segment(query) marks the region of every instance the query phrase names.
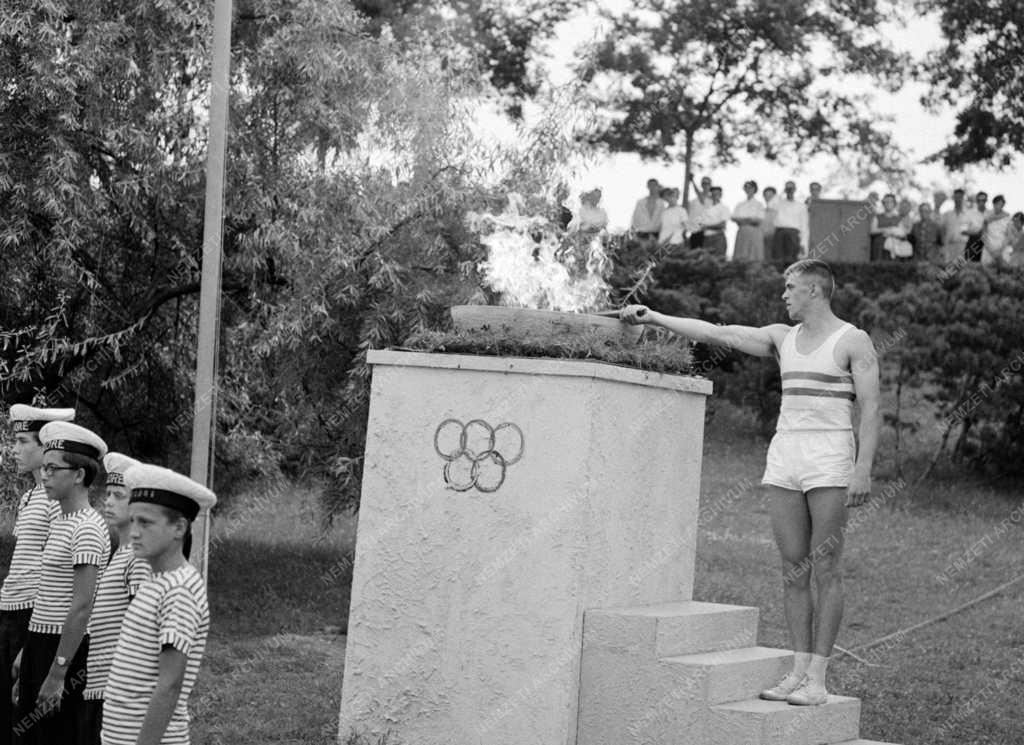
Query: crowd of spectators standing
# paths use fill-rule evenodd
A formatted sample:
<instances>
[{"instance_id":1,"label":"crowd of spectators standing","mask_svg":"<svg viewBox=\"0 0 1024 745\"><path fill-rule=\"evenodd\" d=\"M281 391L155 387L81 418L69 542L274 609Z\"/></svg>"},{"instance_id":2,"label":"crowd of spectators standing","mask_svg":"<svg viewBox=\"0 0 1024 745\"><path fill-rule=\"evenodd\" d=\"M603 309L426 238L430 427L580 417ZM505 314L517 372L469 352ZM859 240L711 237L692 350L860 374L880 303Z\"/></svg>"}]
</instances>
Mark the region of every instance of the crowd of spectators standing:
<instances>
[{"instance_id":1,"label":"crowd of spectators standing","mask_svg":"<svg viewBox=\"0 0 1024 745\"><path fill-rule=\"evenodd\" d=\"M812 181L807 198L797 198L795 181L786 181L781 195L770 185L759 193L756 181L746 181L743 186L745 198L731 209L723 203L723 190L705 176L698 185L693 183L697 195L684 206L680 204L680 189L662 186L655 178L647 181L647 194L636 202L630 225L630 237L650 248L661 247L669 251L699 249L724 257L728 254L726 227L731 220L737 227L731 257L732 261L789 263L810 254L809 216L815 202L823 198L821 184ZM970 197L960 188L953 190L951 207L942 210L947 198L943 192L936 193L932 203L924 202L916 206L908 199L897 200L896 195L871 192L864 201L870 216L868 258L872 261L895 260L899 261L922 260L945 264L959 260L1024 266L1024 213L1005 211L1005 198L998 194L989 205L987 193L980 191ZM600 205L601 190L595 189L581 195L580 206L566 227L570 232L593 233L607 229L608 215Z\"/></svg>"}]
</instances>

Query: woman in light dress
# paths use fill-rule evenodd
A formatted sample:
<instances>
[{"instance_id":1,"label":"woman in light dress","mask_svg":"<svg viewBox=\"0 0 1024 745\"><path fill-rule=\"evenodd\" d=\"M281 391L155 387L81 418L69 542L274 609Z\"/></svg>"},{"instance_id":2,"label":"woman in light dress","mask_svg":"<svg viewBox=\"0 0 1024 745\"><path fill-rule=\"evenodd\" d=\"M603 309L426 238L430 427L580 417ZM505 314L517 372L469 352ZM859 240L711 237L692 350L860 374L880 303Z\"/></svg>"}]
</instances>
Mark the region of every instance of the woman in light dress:
<instances>
[{"instance_id":1,"label":"woman in light dress","mask_svg":"<svg viewBox=\"0 0 1024 745\"><path fill-rule=\"evenodd\" d=\"M748 199L738 204L733 212L732 219L738 226L732 259L733 261L760 262L764 261L764 234L762 230L762 223L765 217L765 205L756 198L758 188L757 183L751 180L744 183L743 189Z\"/></svg>"},{"instance_id":2,"label":"woman in light dress","mask_svg":"<svg viewBox=\"0 0 1024 745\"><path fill-rule=\"evenodd\" d=\"M567 227L568 232L596 233L606 228L608 224L608 217L606 211L599 206L602 194L599 188L580 194L580 207Z\"/></svg>"},{"instance_id":3,"label":"woman in light dress","mask_svg":"<svg viewBox=\"0 0 1024 745\"><path fill-rule=\"evenodd\" d=\"M685 246L686 240L686 230L688 219L687 210L679 204L680 190L676 188L664 188L659 195L669 205L663 210L658 242L660 246L664 246L674 250Z\"/></svg>"}]
</instances>

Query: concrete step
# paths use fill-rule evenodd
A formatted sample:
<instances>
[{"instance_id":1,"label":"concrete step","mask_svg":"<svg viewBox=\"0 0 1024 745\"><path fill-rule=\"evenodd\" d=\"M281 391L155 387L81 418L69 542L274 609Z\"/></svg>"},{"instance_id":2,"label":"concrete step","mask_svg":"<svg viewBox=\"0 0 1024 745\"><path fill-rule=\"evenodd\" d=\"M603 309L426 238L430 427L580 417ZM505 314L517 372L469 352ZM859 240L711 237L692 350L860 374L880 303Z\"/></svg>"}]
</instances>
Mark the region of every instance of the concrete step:
<instances>
[{"instance_id":1,"label":"concrete step","mask_svg":"<svg viewBox=\"0 0 1024 745\"><path fill-rule=\"evenodd\" d=\"M860 699L830 695L827 703L817 706L793 706L786 703L753 699L710 707L707 745L733 745L740 742L750 745L825 745L858 739L859 733Z\"/></svg>"},{"instance_id":2,"label":"concrete step","mask_svg":"<svg viewBox=\"0 0 1024 745\"><path fill-rule=\"evenodd\" d=\"M774 685L792 668L792 651L763 647L746 647L741 649L724 650L663 658L662 663L677 666L677 675L692 682L692 699L706 703L713 704L738 701L757 697L761 691Z\"/></svg>"},{"instance_id":3,"label":"concrete step","mask_svg":"<svg viewBox=\"0 0 1024 745\"><path fill-rule=\"evenodd\" d=\"M618 609L586 610L584 625L584 651L589 647L632 653L644 658L658 658L748 647L756 645L758 609L751 607L689 601Z\"/></svg>"}]
</instances>

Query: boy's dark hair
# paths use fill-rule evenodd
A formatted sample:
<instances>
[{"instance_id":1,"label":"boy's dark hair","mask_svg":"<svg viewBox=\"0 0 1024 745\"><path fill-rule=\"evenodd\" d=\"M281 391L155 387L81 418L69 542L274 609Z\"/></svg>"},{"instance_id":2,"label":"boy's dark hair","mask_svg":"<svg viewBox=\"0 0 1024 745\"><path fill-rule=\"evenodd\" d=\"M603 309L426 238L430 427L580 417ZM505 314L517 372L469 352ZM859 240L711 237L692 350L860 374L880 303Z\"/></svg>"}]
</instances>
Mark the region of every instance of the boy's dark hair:
<instances>
[{"instance_id":1,"label":"boy's dark hair","mask_svg":"<svg viewBox=\"0 0 1024 745\"><path fill-rule=\"evenodd\" d=\"M190 552L192 544L192 535L191 530L192 522L187 519L179 510L164 505L160 505L161 510L169 521L185 520L187 526L183 541L183 555L187 560L190 556Z\"/></svg>"},{"instance_id":2,"label":"boy's dark hair","mask_svg":"<svg viewBox=\"0 0 1024 745\"><path fill-rule=\"evenodd\" d=\"M82 483L86 487L90 487L96 479L100 471L99 463L95 460L87 456L66 451L60 451L62 457L67 465L82 469L86 472Z\"/></svg>"}]
</instances>

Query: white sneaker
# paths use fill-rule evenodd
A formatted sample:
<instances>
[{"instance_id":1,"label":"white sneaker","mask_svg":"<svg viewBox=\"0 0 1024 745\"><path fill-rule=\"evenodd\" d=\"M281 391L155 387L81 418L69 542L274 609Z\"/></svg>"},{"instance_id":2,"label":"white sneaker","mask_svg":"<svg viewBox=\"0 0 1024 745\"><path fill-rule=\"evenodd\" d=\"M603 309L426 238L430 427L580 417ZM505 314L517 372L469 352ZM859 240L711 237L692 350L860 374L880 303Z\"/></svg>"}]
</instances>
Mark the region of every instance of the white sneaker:
<instances>
[{"instance_id":1,"label":"white sneaker","mask_svg":"<svg viewBox=\"0 0 1024 745\"><path fill-rule=\"evenodd\" d=\"M772 701L786 701L788 696L794 691L798 689L806 677L790 672L775 686L760 693L760 698Z\"/></svg>"},{"instance_id":2,"label":"white sneaker","mask_svg":"<svg viewBox=\"0 0 1024 745\"><path fill-rule=\"evenodd\" d=\"M814 706L826 703L828 699L828 693L823 683L814 680L807 676L805 676L799 687L788 695L785 700L791 705L804 706Z\"/></svg>"}]
</instances>

